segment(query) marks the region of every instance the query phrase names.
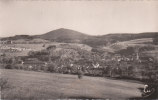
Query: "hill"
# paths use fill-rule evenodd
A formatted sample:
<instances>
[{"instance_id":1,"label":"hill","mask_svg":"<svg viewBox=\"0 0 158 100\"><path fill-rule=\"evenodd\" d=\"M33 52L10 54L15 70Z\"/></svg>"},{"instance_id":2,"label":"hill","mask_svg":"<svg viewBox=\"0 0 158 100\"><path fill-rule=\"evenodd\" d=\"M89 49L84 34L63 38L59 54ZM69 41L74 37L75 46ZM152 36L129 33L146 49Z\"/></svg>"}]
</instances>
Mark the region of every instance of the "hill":
<instances>
[{"instance_id":1,"label":"hill","mask_svg":"<svg viewBox=\"0 0 158 100\"><path fill-rule=\"evenodd\" d=\"M0 38L1 41L10 40L15 40L24 39L29 40L33 39L33 36L27 35L14 35L16 36L8 37Z\"/></svg>"},{"instance_id":2,"label":"hill","mask_svg":"<svg viewBox=\"0 0 158 100\"><path fill-rule=\"evenodd\" d=\"M1 41L8 40L13 40L15 41L21 39L25 40L22 42L29 41L35 39L44 39L39 41L42 41L47 40L47 42L50 41L56 42L69 43L77 43L86 44L93 47L100 46L104 46L118 42L128 41L130 40L146 38L153 38L157 36L158 36L158 32L153 32L137 33L138 34L130 33L122 33L110 34L98 36L93 36L89 35L76 31L68 29L63 28L59 28L61 29L58 29L48 32L44 34L31 36L29 35L18 35L11 37L2 38L0 39Z\"/></svg>"},{"instance_id":3,"label":"hill","mask_svg":"<svg viewBox=\"0 0 158 100\"><path fill-rule=\"evenodd\" d=\"M84 40L90 38L88 37L92 37L91 36L84 34L83 33L68 29L60 28L61 29L54 30L44 34L36 36L34 37L37 37L48 40L59 42L63 42L76 43L80 43Z\"/></svg>"},{"instance_id":4,"label":"hill","mask_svg":"<svg viewBox=\"0 0 158 100\"><path fill-rule=\"evenodd\" d=\"M116 51L123 49L127 49L125 48L130 47L138 46L138 45L142 47L144 46L151 45L153 40L152 38L142 38L140 39L135 39L127 41L120 42L116 42L116 43L110 45L109 47L115 50Z\"/></svg>"},{"instance_id":5,"label":"hill","mask_svg":"<svg viewBox=\"0 0 158 100\"><path fill-rule=\"evenodd\" d=\"M87 35L83 33L68 29L61 28L61 29L54 30L47 33L40 35L34 37L36 37L49 40L58 42L75 43L79 43L86 44L93 47L100 46L106 46L104 45L115 43L119 41L119 42L122 41L127 41L135 39L148 38L153 38L158 35L158 32L149 32L133 34L134 33L122 33L110 34L98 36L93 36Z\"/></svg>"},{"instance_id":6,"label":"hill","mask_svg":"<svg viewBox=\"0 0 158 100\"><path fill-rule=\"evenodd\" d=\"M119 53L123 52L121 53L125 52L124 53L126 52L128 55L127 51L128 53L128 48L127 50L128 47L139 48L139 52L142 53L142 56L146 56L151 57L158 61L158 51L157 53L158 49L158 45L154 45L153 42L153 38L143 38L139 39L135 39L126 41L118 42L112 44L106 47L105 49L109 48L112 50L109 50L114 52L112 53Z\"/></svg>"},{"instance_id":7,"label":"hill","mask_svg":"<svg viewBox=\"0 0 158 100\"><path fill-rule=\"evenodd\" d=\"M0 51L1 53L5 53L6 55L11 57L18 56L27 56L28 52L31 51L40 51L47 48L48 47L54 45L58 48L73 49L81 49L89 51L91 51L91 48L93 48L89 46L84 44L72 43L63 43L51 42L51 43L46 40L40 39L35 39L28 41L21 39L14 41L13 39L13 43L16 43L14 44L2 44L0 47Z\"/></svg>"},{"instance_id":8,"label":"hill","mask_svg":"<svg viewBox=\"0 0 158 100\"><path fill-rule=\"evenodd\" d=\"M110 42L114 42L125 41L137 39L146 38L153 38L157 36L158 36L158 32L145 32L143 33L123 33L109 34L101 36L100 37L100 38L105 39L106 39Z\"/></svg>"},{"instance_id":9,"label":"hill","mask_svg":"<svg viewBox=\"0 0 158 100\"><path fill-rule=\"evenodd\" d=\"M31 39L21 39L13 40L11 41L15 44L34 44L45 43L49 43L49 41L44 39L38 38L33 38Z\"/></svg>"}]
</instances>

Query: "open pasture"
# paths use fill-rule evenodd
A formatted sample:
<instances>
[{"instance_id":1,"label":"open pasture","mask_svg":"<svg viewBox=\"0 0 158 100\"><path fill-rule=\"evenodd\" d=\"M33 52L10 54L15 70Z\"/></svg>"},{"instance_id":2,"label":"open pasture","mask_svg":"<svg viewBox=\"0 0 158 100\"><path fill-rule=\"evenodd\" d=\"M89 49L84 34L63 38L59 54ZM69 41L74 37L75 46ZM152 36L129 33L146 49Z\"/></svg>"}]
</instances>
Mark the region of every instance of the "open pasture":
<instances>
[{"instance_id":1,"label":"open pasture","mask_svg":"<svg viewBox=\"0 0 158 100\"><path fill-rule=\"evenodd\" d=\"M2 91L2 99L30 99L34 100L35 99L53 99L62 98L60 99L67 98L65 99L72 98L70 99L79 98L100 98L105 99L109 98L113 100L124 99L136 97L140 97L142 95L141 94L138 88L142 88L143 84L138 83L134 82L130 82L118 80L114 80L105 78L95 77L90 77L84 76L83 79L79 79L78 80L77 75L69 75L52 73L34 72L31 71L13 70L0 69L2 78L7 78L11 87Z\"/></svg>"}]
</instances>

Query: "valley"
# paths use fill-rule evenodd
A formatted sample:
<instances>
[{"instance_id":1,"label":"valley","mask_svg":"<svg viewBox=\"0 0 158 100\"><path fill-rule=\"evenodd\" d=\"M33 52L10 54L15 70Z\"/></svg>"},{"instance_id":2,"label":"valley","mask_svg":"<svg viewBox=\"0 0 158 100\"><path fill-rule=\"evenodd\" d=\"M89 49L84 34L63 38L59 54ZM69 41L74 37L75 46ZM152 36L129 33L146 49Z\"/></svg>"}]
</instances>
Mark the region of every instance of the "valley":
<instances>
[{"instance_id":1,"label":"valley","mask_svg":"<svg viewBox=\"0 0 158 100\"><path fill-rule=\"evenodd\" d=\"M44 99L68 98L72 99L79 98L99 98L104 99L108 98L113 99L121 99L140 98L141 96L140 88L143 88L143 85L149 80L153 80L150 82L154 82L158 77L158 56L157 33L152 32L150 33L126 34L111 34L100 36L92 36L72 30L66 29L61 28L61 29L54 30L44 34L31 36L27 35L20 35L11 37L1 38L0 47L0 69L2 73L1 75L2 80L8 79L8 81L3 83L9 83L11 87L5 89L1 92L3 93L2 98L7 99L39 99L40 97ZM80 80L79 75L81 78Z\"/></svg>"}]
</instances>

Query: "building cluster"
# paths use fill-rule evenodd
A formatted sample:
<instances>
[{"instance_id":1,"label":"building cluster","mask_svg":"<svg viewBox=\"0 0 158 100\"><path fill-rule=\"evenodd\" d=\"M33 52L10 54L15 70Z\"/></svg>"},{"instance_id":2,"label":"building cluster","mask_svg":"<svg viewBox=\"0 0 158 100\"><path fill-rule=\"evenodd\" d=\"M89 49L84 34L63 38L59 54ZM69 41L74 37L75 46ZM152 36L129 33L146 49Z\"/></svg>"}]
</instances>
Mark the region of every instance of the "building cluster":
<instances>
[{"instance_id":1,"label":"building cluster","mask_svg":"<svg viewBox=\"0 0 158 100\"><path fill-rule=\"evenodd\" d=\"M18 47L13 47L5 45L1 45L3 46L0 46L0 50L2 51L11 52L19 52L27 50L32 50L30 48Z\"/></svg>"}]
</instances>

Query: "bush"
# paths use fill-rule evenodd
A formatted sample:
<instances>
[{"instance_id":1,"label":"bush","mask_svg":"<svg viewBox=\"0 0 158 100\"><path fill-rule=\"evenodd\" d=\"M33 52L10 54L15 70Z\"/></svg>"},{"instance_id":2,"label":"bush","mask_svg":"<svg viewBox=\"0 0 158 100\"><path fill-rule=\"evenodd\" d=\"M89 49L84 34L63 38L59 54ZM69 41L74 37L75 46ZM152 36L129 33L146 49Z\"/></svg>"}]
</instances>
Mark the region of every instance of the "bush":
<instances>
[{"instance_id":1,"label":"bush","mask_svg":"<svg viewBox=\"0 0 158 100\"><path fill-rule=\"evenodd\" d=\"M23 66L19 64L17 64L13 67L16 69L22 69Z\"/></svg>"},{"instance_id":2,"label":"bush","mask_svg":"<svg viewBox=\"0 0 158 100\"><path fill-rule=\"evenodd\" d=\"M78 73L78 78L81 79L82 79L84 74L83 71L79 70Z\"/></svg>"},{"instance_id":3,"label":"bush","mask_svg":"<svg viewBox=\"0 0 158 100\"><path fill-rule=\"evenodd\" d=\"M57 72L57 68L56 70L57 66L55 63L52 63L47 66L47 68L48 66L47 71L52 72Z\"/></svg>"},{"instance_id":4,"label":"bush","mask_svg":"<svg viewBox=\"0 0 158 100\"><path fill-rule=\"evenodd\" d=\"M5 69L13 69L13 66L9 64L5 66Z\"/></svg>"},{"instance_id":5,"label":"bush","mask_svg":"<svg viewBox=\"0 0 158 100\"><path fill-rule=\"evenodd\" d=\"M0 84L1 90L3 90L7 88L9 88L10 84L9 86L8 79L4 78L0 78Z\"/></svg>"}]
</instances>

